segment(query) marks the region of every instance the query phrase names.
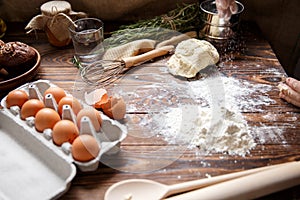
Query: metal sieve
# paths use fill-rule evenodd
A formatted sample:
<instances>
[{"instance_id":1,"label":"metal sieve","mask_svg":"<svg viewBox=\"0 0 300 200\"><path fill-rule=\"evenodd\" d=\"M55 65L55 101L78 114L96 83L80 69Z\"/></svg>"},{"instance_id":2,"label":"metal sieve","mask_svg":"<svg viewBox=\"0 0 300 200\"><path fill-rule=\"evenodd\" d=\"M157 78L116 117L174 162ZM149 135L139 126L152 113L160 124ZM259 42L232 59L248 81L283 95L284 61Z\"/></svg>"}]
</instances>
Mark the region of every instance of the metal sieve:
<instances>
[{"instance_id":1,"label":"metal sieve","mask_svg":"<svg viewBox=\"0 0 300 200\"><path fill-rule=\"evenodd\" d=\"M200 37L218 40L225 40L232 37L236 31L237 30L240 19L240 15L243 11L244 10L244 6L240 2L236 1L238 8L238 9L237 13L232 15L229 21L225 21L223 18L219 18L217 11L216 4L214 0L207 0L200 3L200 17L202 24L200 28L200 34L199 32Z\"/></svg>"}]
</instances>

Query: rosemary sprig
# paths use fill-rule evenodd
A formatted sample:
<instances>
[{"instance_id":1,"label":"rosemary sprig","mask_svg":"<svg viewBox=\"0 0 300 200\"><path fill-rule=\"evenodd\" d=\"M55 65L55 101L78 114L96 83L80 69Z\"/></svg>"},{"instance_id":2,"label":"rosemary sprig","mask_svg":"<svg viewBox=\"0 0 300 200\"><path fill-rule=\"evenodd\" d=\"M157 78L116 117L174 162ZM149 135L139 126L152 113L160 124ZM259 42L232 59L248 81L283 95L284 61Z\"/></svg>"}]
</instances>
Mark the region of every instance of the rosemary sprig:
<instances>
[{"instance_id":1,"label":"rosemary sprig","mask_svg":"<svg viewBox=\"0 0 300 200\"><path fill-rule=\"evenodd\" d=\"M118 34L123 33L127 31L127 29L133 29L145 27L153 28L158 27L174 30L175 30L179 32L185 32L193 30L199 25L199 6L197 3L191 4L187 4L183 3L182 6L178 5L179 6L175 9L170 11L166 14L149 19L141 20L133 24L125 25L120 26L119 30L111 33L114 34Z\"/></svg>"},{"instance_id":2,"label":"rosemary sprig","mask_svg":"<svg viewBox=\"0 0 300 200\"><path fill-rule=\"evenodd\" d=\"M119 26L119 29L113 32L112 33L111 37L106 40L109 47L113 47L119 45L135 40L145 38L151 39L155 39L160 38L162 40L167 31L170 37L170 30L178 32L183 33L190 31L195 30L199 27L200 23L199 14L199 6L197 3L191 4L183 4L175 9L170 11L166 14L154 17L155 18L149 19L140 20L137 22L132 24Z\"/></svg>"},{"instance_id":3,"label":"rosemary sprig","mask_svg":"<svg viewBox=\"0 0 300 200\"><path fill-rule=\"evenodd\" d=\"M81 69L83 68L80 62L77 58L78 57L74 56L73 57L71 60L74 66L78 68L79 70L83 70Z\"/></svg>"}]
</instances>

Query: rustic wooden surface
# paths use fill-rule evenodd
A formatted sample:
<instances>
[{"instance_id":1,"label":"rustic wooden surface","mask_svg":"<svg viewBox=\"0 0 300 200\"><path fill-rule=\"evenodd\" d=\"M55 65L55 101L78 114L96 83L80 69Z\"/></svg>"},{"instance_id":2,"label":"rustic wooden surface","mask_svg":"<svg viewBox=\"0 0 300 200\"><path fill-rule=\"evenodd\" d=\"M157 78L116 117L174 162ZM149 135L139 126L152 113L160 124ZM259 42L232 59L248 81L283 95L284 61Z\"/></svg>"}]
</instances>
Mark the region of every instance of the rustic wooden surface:
<instances>
[{"instance_id":1,"label":"rustic wooden surface","mask_svg":"<svg viewBox=\"0 0 300 200\"><path fill-rule=\"evenodd\" d=\"M245 23L241 33L242 35L238 44L230 44L240 51L228 51L222 54L222 59L219 64L221 72L228 76L249 80L254 83L266 83L274 86L274 90L268 94L277 103L264 107L262 112L245 112L244 115L250 125L258 125L264 123L276 126L276 125L287 126L283 134L287 143L283 145L281 141L268 141L262 145L258 145L250 154L244 157L236 156L225 156L221 154L202 155L200 161L193 149L187 151L173 163L161 169L146 173L140 173L124 172L116 170L101 164L97 170L93 172L78 172L72 183L70 189L59 199L73 199L77 200L82 199L102 199L105 192L110 185L119 181L132 178L145 178L155 180L167 184L172 184L199 178L204 178L208 175L213 176L274 164L286 162L295 160L299 160L300 144L300 140L299 109L291 105L278 98L278 92L276 86L282 79L286 75L268 43L260 36L259 31L254 25ZM8 24L8 32L4 38L5 42L18 40L33 46L40 52L42 57L41 66L38 74L35 79L46 79L50 80L55 84L67 90L72 88L77 77L78 69L74 67L71 61L74 52L72 46L61 48L52 47L47 41L43 33L38 33L37 39L34 34L25 35L22 25ZM261 199L300 199L300 186L295 187L260 198ZM141 143L127 139L122 144L122 148L133 151L148 150L155 148L154 144ZM275 120L269 121L263 116L267 113L276 116ZM271 67L277 69L280 74L264 70ZM234 69L232 65L240 66ZM209 165L203 165L203 163L209 163ZM292 117L297 120L291 120ZM294 125L289 127L288 124Z\"/></svg>"}]
</instances>

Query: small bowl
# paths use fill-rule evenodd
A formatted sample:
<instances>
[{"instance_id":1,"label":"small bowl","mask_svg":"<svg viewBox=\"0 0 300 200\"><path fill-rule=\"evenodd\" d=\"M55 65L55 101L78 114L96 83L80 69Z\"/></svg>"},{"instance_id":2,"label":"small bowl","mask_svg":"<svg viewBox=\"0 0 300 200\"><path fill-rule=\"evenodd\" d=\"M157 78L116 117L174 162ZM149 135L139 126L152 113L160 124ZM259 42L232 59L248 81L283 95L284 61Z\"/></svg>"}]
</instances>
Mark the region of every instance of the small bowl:
<instances>
[{"instance_id":1,"label":"small bowl","mask_svg":"<svg viewBox=\"0 0 300 200\"><path fill-rule=\"evenodd\" d=\"M36 75L38 71L40 65L41 59L40 53L35 49L33 48L36 53L35 61L32 67L30 68L26 71L18 75L17 76L6 80L0 81L0 97L2 97L8 93L10 91L23 84L32 80Z\"/></svg>"},{"instance_id":2,"label":"small bowl","mask_svg":"<svg viewBox=\"0 0 300 200\"><path fill-rule=\"evenodd\" d=\"M237 30L240 19L240 14L243 12L244 8L243 4L237 1L236 2L236 3L238 7L238 12L232 15L229 21L226 21L218 16L216 6L215 0L206 0L200 4L200 17L202 24L200 28L200 34L199 32L200 37L212 39L217 40L225 40L233 37L235 33Z\"/></svg>"}]
</instances>

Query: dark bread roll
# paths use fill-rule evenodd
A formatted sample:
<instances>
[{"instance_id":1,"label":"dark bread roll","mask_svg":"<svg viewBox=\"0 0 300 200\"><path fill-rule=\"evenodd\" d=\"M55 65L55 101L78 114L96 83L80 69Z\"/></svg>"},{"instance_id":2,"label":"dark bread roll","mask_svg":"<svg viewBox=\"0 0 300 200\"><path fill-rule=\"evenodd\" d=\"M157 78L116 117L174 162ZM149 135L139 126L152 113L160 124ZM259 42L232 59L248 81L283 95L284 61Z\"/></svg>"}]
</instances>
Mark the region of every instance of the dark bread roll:
<instances>
[{"instance_id":1,"label":"dark bread roll","mask_svg":"<svg viewBox=\"0 0 300 200\"><path fill-rule=\"evenodd\" d=\"M1 39L0 42L0 66L4 68L8 73L13 74L17 74L22 73L25 71L34 64L36 56L36 53L34 49L28 45L24 43L18 41L5 43Z\"/></svg>"}]
</instances>

